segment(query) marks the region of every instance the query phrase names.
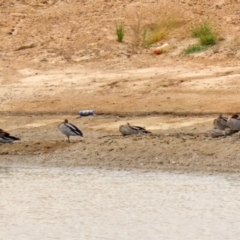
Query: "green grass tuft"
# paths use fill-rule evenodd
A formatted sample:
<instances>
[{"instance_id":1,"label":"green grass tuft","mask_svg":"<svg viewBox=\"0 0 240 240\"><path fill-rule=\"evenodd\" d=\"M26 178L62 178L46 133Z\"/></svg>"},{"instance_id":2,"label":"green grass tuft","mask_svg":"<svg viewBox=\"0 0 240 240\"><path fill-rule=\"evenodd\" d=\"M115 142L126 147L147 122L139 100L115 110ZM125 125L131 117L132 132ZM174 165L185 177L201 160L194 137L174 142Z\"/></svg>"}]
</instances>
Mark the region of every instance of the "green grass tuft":
<instances>
[{"instance_id":1,"label":"green grass tuft","mask_svg":"<svg viewBox=\"0 0 240 240\"><path fill-rule=\"evenodd\" d=\"M217 43L218 37L216 33L213 29L209 22L205 21L204 22L194 25L190 30L191 36L199 39L199 43L194 45L190 45L188 48L184 49L183 54L185 55L202 51L206 50L209 46L215 45Z\"/></svg>"},{"instance_id":2,"label":"green grass tuft","mask_svg":"<svg viewBox=\"0 0 240 240\"><path fill-rule=\"evenodd\" d=\"M194 53L206 50L208 48L205 46L203 46L199 44L195 44L197 45L190 45L188 48L184 49L184 53L185 55Z\"/></svg>"},{"instance_id":3,"label":"green grass tuft","mask_svg":"<svg viewBox=\"0 0 240 240\"><path fill-rule=\"evenodd\" d=\"M192 37L199 38L199 43L203 46L207 46L216 44L217 40L217 36L215 32L213 30L210 24L206 21L205 22L198 24L192 27L191 32Z\"/></svg>"},{"instance_id":4,"label":"green grass tuft","mask_svg":"<svg viewBox=\"0 0 240 240\"><path fill-rule=\"evenodd\" d=\"M120 22L116 24L116 30L117 40L120 42L122 42L124 37L124 23L125 22L121 21Z\"/></svg>"}]
</instances>

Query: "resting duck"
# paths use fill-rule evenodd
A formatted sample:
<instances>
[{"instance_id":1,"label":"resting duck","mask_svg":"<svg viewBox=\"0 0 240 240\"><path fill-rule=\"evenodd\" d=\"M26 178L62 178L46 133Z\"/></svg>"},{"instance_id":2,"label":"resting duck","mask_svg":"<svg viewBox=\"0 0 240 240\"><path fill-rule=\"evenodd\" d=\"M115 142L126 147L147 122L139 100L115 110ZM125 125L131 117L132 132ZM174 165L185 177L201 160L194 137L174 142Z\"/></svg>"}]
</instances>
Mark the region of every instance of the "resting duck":
<instances>
[{"instance_id":1,"label":"resting duck","mask_svg":"<svg viewBox=\"0 0 240 240\"><path fill-rule=\"evenodd\" d=\"M69 123L67 119L65 119L64 122L63 122L58 125L58 129L65 135L67 136L68 140L69 143L70 141L69 137L72 136L79 136L83 137L83 133L74 125L70 123Z\"/></svg>"},{"instance_id":2,"label":"resting duck","mask_svg":"<svg viewBox=\"0 0 240 240\"><path fill-rule=\"evenodd\" d=\"M228 118L227 122L228 126L233 130L239 131L240 129L240 119L238 114L233 114Z\"/></svg>"},{"instance_id":3,"label":"resting duck","mask_svg":"<svg viewBox=\"0 0 240 240\"><path fill-rule=\"evenodd\" d=\"M226 130L217 129L219 128L215 128L209 131L209 136L211 136L213 138L221 137L225 136L229 136L235 133L236 133L236 131L229 128L224 129Z\"/></svg>"},{"instance_id":4,"label":"resting duck","mask_svg":"<svg viewBox=\"0 0 240 240\"><path fill-rule=\"evenodd\" d=\"M1 129L0 130L0 143L10 143L14 141L20 140L20 138L19 138L12 136L8 133Z\"/></svg>"},{"instance_id":5,"label":"resting duck","mask_svg":"<svg viewBox=\"0 0 240 240\"><path fill-rule=\"evenodd\" d=\"M128 123L125 125L121 125L119 128L120 133L124 136L126 135L139 134L143 134L152 133L148 131L144 128L139 126L132 126Z\"/></svg>"},{"instance_id":6,"label":"resting duck","mask_svg":"<svg viewBox=\"0 0 240 240\"><path fill-rule=\"evenodd\" d=\"M218 118L214 119L213 122L214 128L222 130L226 130L224 129L229 128L228 123L227 125L228 118L226 117L224 117L220 114Z\"/></svg>"}]
</instances>

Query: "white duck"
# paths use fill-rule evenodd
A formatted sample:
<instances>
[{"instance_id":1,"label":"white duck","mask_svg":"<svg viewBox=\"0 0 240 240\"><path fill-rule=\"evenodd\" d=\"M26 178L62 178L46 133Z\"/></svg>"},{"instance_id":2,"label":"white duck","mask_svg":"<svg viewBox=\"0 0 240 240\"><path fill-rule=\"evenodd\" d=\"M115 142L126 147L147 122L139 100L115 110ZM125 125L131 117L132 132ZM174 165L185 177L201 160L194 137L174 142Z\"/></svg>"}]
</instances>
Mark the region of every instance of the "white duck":
<instances>
[{"instance_id":1,"label":"white duck","mask_svg":"<svg viewBox=\"0 0 240 240\"><path fill-rule=\"evenodd\" d=\"M72 136L79 136L83 137L83 133L74 125L70 123L69 123L67 119L65 119L64 122L63 122L58 125L58 129L65 135L67 136L68 140L69 143L70 141L69 137Z\"/></svg>"}]
</instances>

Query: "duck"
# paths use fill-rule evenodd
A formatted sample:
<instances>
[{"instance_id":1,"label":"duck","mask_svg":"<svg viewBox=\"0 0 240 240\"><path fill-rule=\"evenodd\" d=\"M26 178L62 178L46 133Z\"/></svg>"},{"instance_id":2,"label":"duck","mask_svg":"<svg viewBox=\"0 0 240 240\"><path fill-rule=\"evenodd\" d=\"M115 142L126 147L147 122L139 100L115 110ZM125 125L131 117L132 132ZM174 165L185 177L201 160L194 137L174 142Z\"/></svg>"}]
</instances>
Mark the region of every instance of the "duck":
<instances>
[{"instance_id":1,"label":"duck","mask_svg":"<svg viewBox=\"0 0 240 240\"><path fill-rule=\"evenodd\" d=\"M223 117L221 113L218 117L219 118L217 118L213 120L213 124L215 129L224 130L227 128L229 128L228 124L227 123L228 119L227 117Z\"/></svg>"},{"instance_id":2,"label":"duck","mask_svg":"<svg viewBox=\"0 0 240 240\"><path fill-rule=\"evenodd\" d=\"M229 136L236 133L237 131L230 129L232 128L227 128L224 130L219 129L217 128L213 128L213 129L209 131L209 136L213 138L222 137Z\"/></svg>"},{"instance_id":3,"label":"duck","mask_svg":"<svg viewBox=\"0 0 240 240\"><path fill-rule=\"evenodd\" d=\"M119 128L120 133L124 136L128 135L137 134L143 134L152 133L148 131L143 127L130 125L128 122L126 125L121 125Z\"/></svg>"},{"instance_id":4,"label":"duck","mask_svg":"<svg viewBox=\"0 0 240 240\"><path fill-rule=\"evenodd\" d=\"M12 143L12 142L20 140L21 139L10 135L9 133L4 131L5 130L0 129L0 143Z\"/></svg>"},{"instance_id":5,"label":"duck","mask_svg":"<svg viewBox=\"0 0 240 240\"><path fill-rule=\"evenodd\" d=\"M240 120L239 115L235 113L228 117L227 124L232 130L240 131Z\"/></svg>"},{"instance_id":6,"label":"duck","mask_svg":"<svg viewBox=\"0 0 240 240\"><path fill-rule=\"evenodd\" d=\"M209 131L209 136L213 138L215 138L225 136L225 130L222 130L217 128L213 128L213 129Z\"/></svg>"},{"instance_id":7,"label":"duck","mask_svg":"<svg viewBox=\"0 0 240 240\"><path fill-rule=\"evenodd\" d=\"M65 119L64 122L63 122L58 125L58 129L65 135L67 136L68 140L69 144L70 142L70 136L78 136L83 137L83 133L74 125L70 123L69 123L67 119Z\"/></svg>"}]
</instances>

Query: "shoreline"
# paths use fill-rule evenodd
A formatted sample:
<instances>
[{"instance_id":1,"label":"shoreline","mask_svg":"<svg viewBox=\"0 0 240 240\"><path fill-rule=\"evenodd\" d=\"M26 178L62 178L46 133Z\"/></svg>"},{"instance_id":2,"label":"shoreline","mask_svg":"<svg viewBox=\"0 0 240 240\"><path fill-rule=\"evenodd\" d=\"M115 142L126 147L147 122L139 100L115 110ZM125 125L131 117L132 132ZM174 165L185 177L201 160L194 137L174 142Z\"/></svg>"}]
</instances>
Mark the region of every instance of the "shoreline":
<instances>
[{"instance_id":1,"label":"shoreline","mask_svg":"<svg viewBox=\"0 0 240 240\"><path fill-rule=\"evenodd\" d=\"M138 111L133 112L117 111L96 111L92 110L94 111L94 115L100 116L115 117L138 117L155 116L159 116L180 117L214 117L218 116L220 113L218 112L207 112L181 111L177 112L171 111L142 111L144 112ZM61 116L65 115L72 116L77 116L78 112L76 111L33 111L35 112L27 111L0 111L0 116ZM222 115L223 114L229 115L233 113L231 112L221 112ZM78 114L79 119L81 117L87 117L85 116L79 116Z\"/></svg>"},{"instance_id":2,"label":"shoreline","mask_svg":"<svg viewBox=\"0 0 240 240\"><path fill-rule=\"evenodd\" d=\"M239 143L240 139L238 134L225 137L216 138L212 138L208 135L208 131L212 128L212 118L183 118L175 117L169 123L169 116L164 116L158 117L154 116L117 118L112 116L93 116L76 119L71 116L67 116L69 120L78 126L84 132L84 138L71 137L71 143L66 142L65 136L60 133L56 126L62 119L58 116L49 116L13 117L9 116L2 119L8 124L8 131L14 136L20 137L21 140L11 144L2 144L0 147L0 157L1 155L0 167L28 166L53 167L92 167L100 169L116 170L161 171L189 173L194 172L212 174L226 173L227 174L236 174L240 173L240 161L238 155ZM153 134L141 135L135 135L124 137L118 132L118 126L126 122L140 123L140 125L146 124L145 127L150 130ZM159 125L153 125L154 122Z\"/></svg>"},{"instance_id":3,"label":"shoreline","mask_svg":"<svg viewBox=\"0 0 240 240\"><path fill-rule=\"evenodd\" d=\"M218 175L222 176L235 175L240 176L240 171L237 169L233 170L228 168L224 169L218 166L212 166L208 169L206 168L202 169L202 165L200 168L189 168L184 166L176 167L170 165L159 168L151 167L153 168L148 168L140 167L142 168L132 167L113 166L109 165L90 165L86 164L86 165L81 164L73 165L56 163L52 164L51 162L47 163L40 163L38 164L34 163L30 160L24 163L19 164L17 159L16 162L11 158L8 158L12 162L7 164L5 163L0 165L0 170L5 169L60 169L70 170L73 169L82 169L80 170L88 169L108 171L121 171L141 173L149 173L147 172L156 173L165 173L182 174L205 175Z\"/></svg>"},{"instance_id":4,"label":"shoreline","mask_svg":"<svg viewBox=\"0 0 240 240\"><path fill-rule=\"evenodd\" d=\"M129 169L109 168L93 166L89 166L73 167L60 166L56 167L57 166L53 166L47 167L49 166L29 165L10 165L8 166L0 167L0 172L6 172L10 170L16 171L27 170L34 170L39 171L37 170L56 171L97 171L102 172L100 171L107 172L121 172L137 174L149 174L147 173L156 174L174 174L198 176L221 176L225 177L232 176L240 177L240 172L230 172L226 171L224 172L202 171L194 170L196 171L191 171L167 169L135 169L137 168Z\"/></svg>"}]
</instances>

